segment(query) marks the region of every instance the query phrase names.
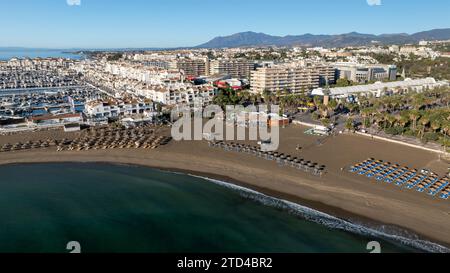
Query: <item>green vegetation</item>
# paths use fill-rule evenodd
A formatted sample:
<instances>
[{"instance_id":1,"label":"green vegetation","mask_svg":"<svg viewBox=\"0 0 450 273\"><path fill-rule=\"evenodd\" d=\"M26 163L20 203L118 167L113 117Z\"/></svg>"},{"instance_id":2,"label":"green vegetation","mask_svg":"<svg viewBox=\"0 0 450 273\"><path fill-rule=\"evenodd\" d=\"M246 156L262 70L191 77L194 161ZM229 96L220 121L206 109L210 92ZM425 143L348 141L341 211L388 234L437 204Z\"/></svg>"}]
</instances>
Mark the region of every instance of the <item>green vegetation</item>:
<instances>
[{"instance_id":1,"label":"green vegetation","mask_svg":"<svg viewBox=\"0 0 450 273\"><path fill-rule=\"evenodd\" d=\"M217 95L213 99L213 103L220 106L224 109L226 105L256 105L264 102L264 100L260 94L253 94L245 90L233 90L231 87L226 89L221 89Z\"/></svg>"},{"instance_id":2,"label":"green vegetation","mask_svg":"<svg viewBox=\"0 0 450 273\"><path fill-rule=\"evenodd\" d=\"M359 98L359 110L353 113L362 118L362 126L366 128L372 127L392 135L400 135L413 136L418 138L424 142L431 141L438 142L447 147L449 145L450 129L450 87L431 90L427 90L421 93L410 92L405 94L399 95L387 96L379 98Z\"/></svg>"},{"instance_id":3,"label":"green vegetation","mask_svg":"<svg viewBox=\"0 0 450 273\"><path fill-rule=\"evenodd\" d=\"M353 118L348 118L345 124L345 128L350 131L354 131L355 129L355 123Z\"/></svg>"},{"instance_id":4,"label":"green vegetation","mask_svg":"<svg viewBox=\"0 0 450 273\"><path fill-rule=\"evenodd\" d=\"M279 105L282 113L295 113L299 111L310 111L312 119L319 121L326 127L336 121L339 115L347 113L349 117L345 123L345 128L351 131L355 130L358 124L364 128L370 128L394 135L401 135L419 138L422 142L435 141L446 147L450 147L450 87L432 89L421 92L409 92L376 98L372 96L358 96L358 103L351 103L346 101L331 99L325 104L322 97L318 96L312 97L305 94L291 94L286 91L275 94L267 90L260 94L253 94L246 91L237 91L230 89L223 89L214 99L214 103L223 107L227 105L256 105L262 103Z\"/></svg>"},{"instance_id":5,"label":"green vegetation","mask_svg":"<svg viewBox=\"0 0 450 273\"><path fill-rule=\"evenodd\" d=\"M244 58L250 60L264 60L269 61L282 60L286 58L287 58L287 54L288 50L286 49L278 49L276 50L272 48L269 48L265 50L260 50L243 53L238 53L234 54L233 58Z\"/></svg>"},{"instance_id":6,"label":"green vegetation","mask_svg":"<svg viewBox=\"0 0 450 273\"><path fill-rule=\"evenodd\" d=\"M372 57L376 59L379 63L396 64L398 69L400 73L405 69L406 77L416 78L431 77L439 80L450 79L450 58L445 58L441 57L434 60L427 58L422 58L412 55L408 57L398 57L397 55L389 54L372 54Z\"/></svg>"},{"instance_id":7,"label":"green vegetation","mask_svg":"<svg viewBox=\"0 0 450 273\"><path fill-rule=\"evenodd\" d=\"M223 108L227 105L257 105L262 103L270 105L272 104L279 105L283 112L297 112L299 108L304 109L314 108L314 103L312 98L304 94L292 94L286 91L282 92L273 93L267 90L266 90L261 94L253 94L245 90L237 91L229 88L220 90L218 94L214 97L213 102Z\"/></svg>"},{"instance_id":8,"label":"green vegetation","mask_svg":"<svg viewBox=\"0 0 450 273\"><path fill-rule=\"evenodd\" d=\"M353 83L349 80L344 78L341 78L336 81L335 87L345 87L353 85L351 84Z\"/></svg>"},{"instance_id":9,"label":"green vegetation","mask_svg":"<svg viewBox=\"0 0 450 273\"><path fill-rule=\"evenodd\" d=\"M110 54L107 58L108 61L116 61L120 60L123 56L123 53L118 52L120 53L115 53L111 55Z\"/></svg>"},{"instance_id":10,"label":"green vegetation","mask_svg":"<svg viewBox=\"0 0 450 273\"><path fill-rule=\"evenodd\" d=\"M441 52L450 52L450 43L443 43L445 44L440 44L434 45L432 46L433 50Z\"/></svg>"}]
</instances>

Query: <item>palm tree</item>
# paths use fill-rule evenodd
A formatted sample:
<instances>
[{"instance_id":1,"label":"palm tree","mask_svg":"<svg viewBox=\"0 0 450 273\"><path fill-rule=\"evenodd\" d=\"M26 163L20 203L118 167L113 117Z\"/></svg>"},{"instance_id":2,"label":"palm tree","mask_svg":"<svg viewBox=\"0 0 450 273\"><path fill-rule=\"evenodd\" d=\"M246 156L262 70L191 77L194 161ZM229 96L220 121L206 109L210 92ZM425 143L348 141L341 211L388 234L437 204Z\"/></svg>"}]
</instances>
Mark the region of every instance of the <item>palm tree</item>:
<instances>
[{"instance_id":1,"label":"palm tree","mask_svg":"<svg viewBox=\"0 0 450 273\"><path fill-rule=\"evenodd\" d=\"M404 130L405 128L407 123L409 122L409 118L403 114L401 113L397 118L397 122L402 128L404 132Z\"/></svg>"},{"instance_id":2,"label":"palm tree","mask_svg":"<svg viewBox=\"0 0 450 273\"><path fill-rule=\"evenodd\" d=\"M318 108L322 103L322 98L318 96L314 96L313 100L316 107Z\"/></svg>"},{"instance_id":3,"label":"palm tree","mask_svg":"<svg viewBox=\"0 0 450 273\"><path fill-rule=\"evenodd\" d=\"M264 102L267 104L271 103L270 102L271 91L267 89L265 89L262 94L263 98L264 98Z\"/></svg>"},{"instance_id":4,"label":"palm tree","mask_svg":"<svg viewBox=\"0 0 450 273\"><path fill-rule=\"evenodd\" d=\"M361 115L363 118L363 125L365 129L366 127L367 121L367 117L369 117L371 113L371 112L370 108L365 108L361 110Z\"/></svg>"},{"instance_id":5,"label":"palm tree","mask_svg":"<svg viewBox=\"0 0 450 273\"><path fill-rule=\"evenodd\" d=\"M396 121L396 119L393 115L389 115L388 113L386 120L389 124L389 127L393 127Z\"/></svg>"},{"instance_id":6,"label":"palm tree","mask_svg":"<svg viewBox=\"0 0 450 273\"><path fill-rule=\"evenodd\" d=\"M346 109L347 107L350 112L350 114L354 114L353 113L358 111L359 107L357 104L353 103L350 103L346 104Z\"/></svg>"},{"instance_id":7,"label":"palm tree","mask_svg":"<svg viewBox=\"0 0 450 273\"><path fill-rule=\"evenodd\" d=\"M426 104L426 99L423 93L419 93L414 95L412 104L413 104L414 109L419 110Z\"/></svg>"},{"instance_id":8,"label":"palm tree","mask_svg":"<svg viewBox=\"0 0 450 273\"><path fill-rule=\"evenodd\" d=\"M424 116L421 117L419 121L421 125L421 130L420 132L421 138L422 140L426 127L430 121L428 117L424 115Z\"/></svg>"},{"instance_id":9,"label":"palm tree","mask_svg":"<svg viewBox=\"0 0 450 273\"><path fill-rule=\"evenodd\" d=\"M353 131L355 126L354 125L354 120L352 118L348 118L345 124L345 128L350 131Z\"/></svg>"},{"instance_id":10,"label":"palm tree","mask_svg":"<svg viewBox=\"0 0 450 273\"><path fill-rule=\"evenodd\" d=\"M409 117L413 124L413 128L412 126L413 131L415 131L417 126L417 121L420 117L421 116L419 111L415 110L411 110L409 113Z\"/></svg>"},{"instance_id":11,"label":"palm tree","mask_svg":"<svg viewBox=\"0 0 450 273\"><path fill-rule=\"evenodd\" d=\"M439 131L439 128L440 130L442 124L440 119L436 118L432 120L431 119L430 125L431 129L435 132Z\"/></svg>"},{"instance_id":12,"label":"palm tree","mask_svg":"<svg viewBox=\"0 0 450 273\"><path fill-rule=\"evenodd\" d=\"M442 140L445 152L446 150L447 152L447 147L449 147L450 145L450 136L449 138L450 130L450 121L446 120L447 121L444 121L441 127L441 130L444 134L444 139Z\"/></svg>"},{"instance_id":13,"label":"palm tree","mask_svg":"<svg viewBox=\"0 0 450 273\"><path fill-rule=\"evenodd\" d=\"M337 101L333 99L329 101L328 106L330 109L331 110L333 110L334 111L338 105Z\"/></svg>"},{"instance_id":14,"label":"palm tree","mask_svg":"<svg viewBox=\"0 0 450 273\"><path fill-rule=\"evenodd\" d=\"M383 113L377 112L375 115L375 123L378 124L379 127L383 127L383 130L386 129L387 122L386 122L388 114L387 113Z\"/></svg>"},{"instance_id":15,"label":"palm tree","mask_svg":"<svg viewBox=\"0 0 450 273\"><path fill-rule=\"evenodd\" d=\"M320 114L323 118L327 118L329 116L328 107L322 104L321 105L320 104L318 108L320 113Z\"/></svg>"}]
</instances>

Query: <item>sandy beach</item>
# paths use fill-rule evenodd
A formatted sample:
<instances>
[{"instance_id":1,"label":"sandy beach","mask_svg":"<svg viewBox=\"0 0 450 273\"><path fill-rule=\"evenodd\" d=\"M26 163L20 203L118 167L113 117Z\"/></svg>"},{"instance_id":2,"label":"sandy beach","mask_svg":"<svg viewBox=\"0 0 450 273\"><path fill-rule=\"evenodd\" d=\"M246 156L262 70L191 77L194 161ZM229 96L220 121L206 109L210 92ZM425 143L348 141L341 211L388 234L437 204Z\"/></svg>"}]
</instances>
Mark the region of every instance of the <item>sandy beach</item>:
<instances>
[{"instance_id":1,"label":"sandy beach","mask_svg":"<svg viewBox=\"0 0 450 273\"><path fill-rule=\"evenodd\" d=\"M105 162L135 164L163 169L176 170L222 180L242 185L273 196L289 200L354 222L368 224L372 226L389 225L393 227L400 227L413 232L421 237L450 247L450 210L449 201L412 190L404 189L391 184L383 183L341 170L346 167L370 157L419 169L424 168L430 169L442 176L446 173L449 164L440 160L438 154L396 144L354 135L344 134L327 138L318 145L317 140L322 138L303 134L305 127L292 125L281 130L281 144L278 151L326 165L327 173L320 178L289 167L279 167L274 161L269 161L246 154L226 151L208 146L206 141L173 141L154 150L132 149L75 151L57 152L55 147L44 149L0 153L0 164L48 162ZM30 134L0 136L0 144L39 139L73 137L59 131L50 131ZM160 133L169 134L169 128L161 129ZM301 146L302 150L296 150L297 145Z\"/></svg>"}]
</instances>

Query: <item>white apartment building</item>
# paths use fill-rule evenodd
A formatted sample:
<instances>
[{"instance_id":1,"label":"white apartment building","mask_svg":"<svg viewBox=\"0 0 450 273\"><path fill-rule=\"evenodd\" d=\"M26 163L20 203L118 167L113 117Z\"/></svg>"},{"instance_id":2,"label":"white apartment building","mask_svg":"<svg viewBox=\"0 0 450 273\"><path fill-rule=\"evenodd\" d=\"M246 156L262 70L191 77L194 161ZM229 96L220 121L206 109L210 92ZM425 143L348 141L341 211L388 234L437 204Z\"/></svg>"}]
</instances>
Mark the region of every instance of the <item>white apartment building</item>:
<instances>
[{"instance_id":1,"label":"white apartment building","mask_svg":"<svg viewBox=\"0 0 450 273\"><path fill-rule=\"evenodd\" d=\"M207 104L211 103L214 97L217 93L217 89L212 86L208 85L202 85L198 86L190 85L170 85L166 86L151 86L137 91L139 95L144 96L156 102L171 106L179 104L189 104L198 103Z\"/></svg>"},{"instance_id":2,"label":"white apartment building","mask_svg":"<svg viewBox=\"0 0 450 273\"><path fill-rule=\"evenodd\" d=\"M209 60L206 58L181 58L169 62L169 69L174 69L182 71L183 75L187 77L196 77L201 76L208 75L209 71Z\"/></svg>"},{"instance_id":3,"label":"white apartment building","mask_svg":"<svg viewBox=\"0 0 450 273\"><path fill-rule=\"evenodd\" d=\"M287 91L293 93L299 93L309 91L315 88L319 87L320 79L320 75L319 70L314 67L310 67L286 65L273 65L275 66L258 68L251 73L251 93L262 93L266 90L273 92L280 92Z\"/></svg>"},{"instance_id":4,"label":"white apartment building","mask_svg":"<svg viewBox=\"0 0 450 273\"><path fill-rule=\"evenodd\" d=\"M246 79L250 78L251 72L255 69L256 65L255 62L246 60L238 59L220 59L216 60L212 60L209 65L209 75L225 74L229 75L233 78L246 78Z\"/></svg>"},{"instance_id":5,"label":"white apartment building","mask_svg":"<svg viewBox=\"0 0 450 273\"><path fill-rule=\"evenodd\" d=\"M150 100L139 101L134 99L130 100L112 100L104 101L98 100L90 101L86 103L84 113L88 118L92 119L114 117L127 116L131 116L137 114L143 114L147 113L154 112L154 103Z\"/></svg>"}]
</instances>

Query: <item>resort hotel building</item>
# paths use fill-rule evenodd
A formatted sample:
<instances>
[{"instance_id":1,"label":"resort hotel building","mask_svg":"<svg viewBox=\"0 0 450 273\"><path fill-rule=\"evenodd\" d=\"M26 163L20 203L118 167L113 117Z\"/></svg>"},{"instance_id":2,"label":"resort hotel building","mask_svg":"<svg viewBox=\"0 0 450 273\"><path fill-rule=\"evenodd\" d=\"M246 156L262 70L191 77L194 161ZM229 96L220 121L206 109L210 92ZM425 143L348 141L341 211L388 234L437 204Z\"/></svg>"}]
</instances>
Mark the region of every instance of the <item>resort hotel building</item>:
<instances>
[{"instance_id":1,"label":"resort hotel building","mask_svg":"<svg viewBox=\"0 0 450 273\"><path fill-rule=\"evenodd\" d=\"M317 88L313 90L311 94L321 96L327 95L332 98L346 98L350 96L361 95L367 95L371 94L377 97L392 94L410 91L420 92L426 89L433 89L435 88L449 86L449 81L437 81L433 78L424 78L422 79L405 79L404 81L384 82L378 82L373 84L331 88L326 90L323 88Z\"/></svg>"},{"instance_id":2,"label":"resort hotel building","mask_svg":"<svg viewBox=\"0 0 450 273\"><path fill-rule=\"evenodd\" d=\"M336 71L336 79L346 79L358 83L365 83L373 81L385 81L383 80L395 81L397 73L397 67L394 65L370 64L363 64L343 62L332 64Z\"/></svg>"},{"instance_id":3,"label":"resort hotel building","mask_svg":"<svg viewBox=\"0 0 450 273\"><path fill-rule=\"evenodd\" d=\"M273 93L278 92L301 93L309 91L322 85L325 85L328 80L329 84L334 82L334 72L333 68L326 65L319 64L309 65L303 65L295 63L288 64L273 65L266 67L260 67L251 73L251 93L262 93L267 90Z\"/></svg>"},{"instance_id":4,"label":"resort hotel building","mask_svg":"<svg viewBox=\"0 0 450 273\"><path fill-rule=\"evenodd\" d=\"M256 64L255 62L241 59L219 59L210 61L209 68L209 75L221 75L225 74L230 76L233 78L243 79L241 78L249 79L252 71L255 70Z\"/></svg>"},{"instance_id":5,"label":"resort hotel building","mask_svg":"<svg viewBox=\"0 0 450 273\"><path fill-rule=\"evenodd\" d=\"M178 58L178 59L170 61L168 67L170 69L174 69L182 71L183 75L186 77L195 77L208 75L209 71L209 62L207 58Z\"/></svg>"}]
</instances>

